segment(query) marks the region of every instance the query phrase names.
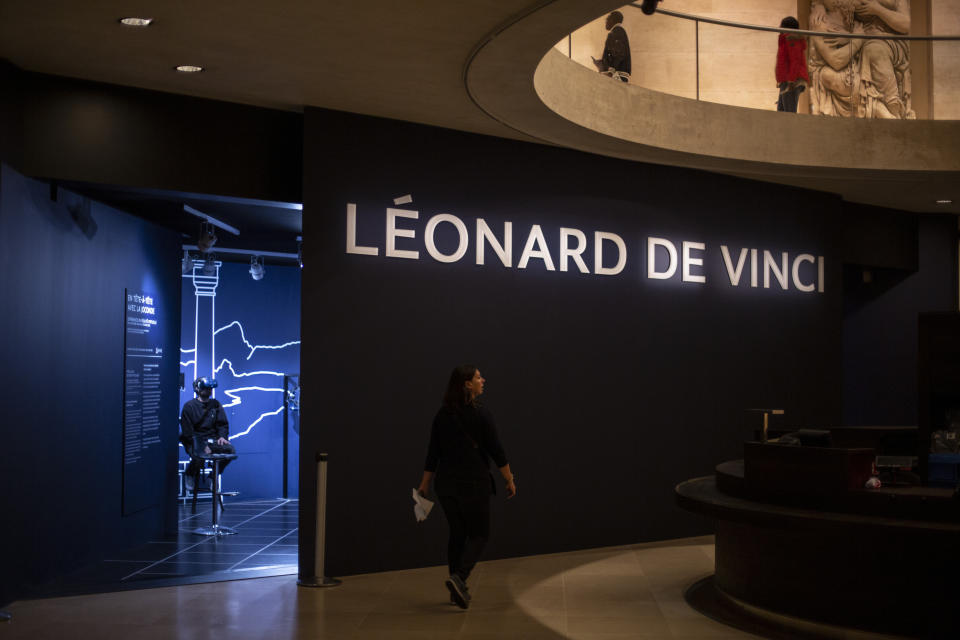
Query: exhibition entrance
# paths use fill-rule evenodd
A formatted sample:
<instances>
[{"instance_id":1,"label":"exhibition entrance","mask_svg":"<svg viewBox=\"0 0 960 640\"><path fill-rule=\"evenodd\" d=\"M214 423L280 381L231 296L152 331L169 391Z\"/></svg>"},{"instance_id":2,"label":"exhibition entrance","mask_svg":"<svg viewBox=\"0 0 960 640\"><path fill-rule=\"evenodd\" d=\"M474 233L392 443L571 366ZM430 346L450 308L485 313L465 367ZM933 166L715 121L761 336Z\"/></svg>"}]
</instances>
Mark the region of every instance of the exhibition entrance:
<instances>
[{"instance_id":1,"label":"exhibition entrance","mask_svg":"<svg viewBox=\"0 0 960 640\"><path fill-rule=\"evenodd\" d=\"M300 204L80 184L57 185L56 200L82 218L92 242L107 236L149 256L146 270L127 279L123 291L123 380L117 380L116 398L122 402L122 432L113 438L122 451L120 486L110 490L125 521L135 522L152 512L163 512L164 529L137 536L120 528L109 534L109 547L78 569L34 589L33 598L292 574L298 573L298 474L300 415ZM230 445L231 456L208 455L218 441ZM205 395L196 392L198 378L210 386ZM192 435L212 437L194 449ZM184 408L191 402L200 409L192 415ZM111 221L120 222L115 234Z\"/></svg>"}]
</instances>

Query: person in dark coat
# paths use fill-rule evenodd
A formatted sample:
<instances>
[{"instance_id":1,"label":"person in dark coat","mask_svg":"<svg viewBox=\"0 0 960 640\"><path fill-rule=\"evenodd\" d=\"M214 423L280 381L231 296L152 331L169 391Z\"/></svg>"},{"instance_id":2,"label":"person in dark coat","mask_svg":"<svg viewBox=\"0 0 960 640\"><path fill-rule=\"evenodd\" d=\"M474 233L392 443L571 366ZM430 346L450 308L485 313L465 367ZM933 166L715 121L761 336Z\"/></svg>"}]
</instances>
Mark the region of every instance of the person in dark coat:
<instances>
[{"instance_id":1,"label":"person in dark coat","mask_svg":"<svg viewBox=\"0 0 960 640\"><path fill-rule=\"evenodd\" d=\"M195 438L200 437L207 440L206 448L215 453L235 453L235 449L228 439L229 431L229 423L222 405L219 401L212 397L212 390L218 385L214 379L202 377L194 381L193 386L196 396L184 404L180 417L181 431L180 440L191 460L184 474L187 489L191 490L203 464L201 460L195 457L193 449ZM220 466L221 475L231 460L222 460Z\"/></svg>"},{"instance_id":2,"label":"person in dark coat","mask_svg":"<svg viewBox=\"0 0 960 640\"><path fill-rule=\"evenodd\" d=\"M778 48L775 75L780 92L776 110L786 112L796 112L798 107L799 95L805 90L809 80L806 58L807 42L803 35L780 33L778 40ZM795 17L789 16L781 21L780 28L799 29L799 23Z\"/></svg>"},{"instance_id":3,"label":"person in dark coat","mask_svg":"<svg viewBox=\"0 0 960 640\"><path fill-rule=\"evenodd\" d=\"M418 490L425 497L433 480L439 501L449 525L448 556L449 577L445 582L453 603L463 609L468 608L471 597L466 583L488 540L490 528L490 498L495 492L495 483L488 466L492 459L504 480L507 497L512 498L516 493L514 478L495 427L492 414L476 402L484 390L485 380L475 366L463 365L454 369L450 376L442 406L434 418L423 475Z\"/></svg>"},{"instance_id":4,"label":"person in dark coat","mask_svg":"<svg viewBox=\"0 0 960 640\"><path fill-rule=\"evenodd\" d=\"M591 58L600 73L618 77L622 82L627 82L631 71L631 54L628 36L622 25L623 16L618 10L607 15L606 26L608 33L601 59Z\"/></svg>"}]
</instances>

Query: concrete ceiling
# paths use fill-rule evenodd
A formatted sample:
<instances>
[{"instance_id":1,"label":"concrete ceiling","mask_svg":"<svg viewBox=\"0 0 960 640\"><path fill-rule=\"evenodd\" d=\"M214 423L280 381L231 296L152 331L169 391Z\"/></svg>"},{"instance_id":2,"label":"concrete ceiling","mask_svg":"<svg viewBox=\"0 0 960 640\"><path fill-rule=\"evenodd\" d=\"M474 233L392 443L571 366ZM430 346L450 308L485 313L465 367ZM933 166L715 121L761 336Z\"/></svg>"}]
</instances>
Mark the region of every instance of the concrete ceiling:
<instances>
[{"instance_id":1,"label":"concrete ceiling","mask_svg":"<svg viewBox=\"0 0 960 640\"><path fill-rule=\"evenodd\" d=\"M333 0L285 0L276 3L248 0L224 2L145 2L114 0L1 0L0 5L0 56L25 70L294 111L316 106L501 136L512 134L473 106L463 86L463 66L473 47L505 20L529 6L531 0L418 0L414 2ZM123 27L117 19L130 15L154 18L154 23L146 28ZM178 64L196 64L206 68L201 74L181 74L172 70Z\"/></svg>"},{"instance_id":2,"label":"concrete ceiling","mask_svg":"<svg viewBox=\"0 0 960 640\"><path fill-rule=\"evenodd\" d=\"M621 2L589 0L419 0L415 2L323 0L286 0L276 3L235 0L228 2L147 2L128 0L0 0L0 56L25 70L293 111L316 106L439 126L495 136L595 150L605 146L534 134L481 108L470 91L466 76L475 54L521 20L530 36L513 40L517 70L532 86L536 64L554 42L583 24L619 6ZM734 162L728 166L710 165L713 170L834 192L856 202L877 202L877 191L888 184L874 173L866 179L857 171L812 172L809 177L772 168L759 174ZM909 189L914 195L960 182L955 172L929 171L916 173ZM667 148L661 155L647 145L636 145L636 153L629 152L629 143L614 155L630 159L695 166ZM957 203L942 210L906 197L902 185L879 198L888 205L916 211L960 211ZM117 21L124 16L152 17L155 22L148 28L124 27ZM172 70L178 63L204 66L203 74L183 74ZM515 90L505 83L503 91Z\"/></svg>"}]
</instances>

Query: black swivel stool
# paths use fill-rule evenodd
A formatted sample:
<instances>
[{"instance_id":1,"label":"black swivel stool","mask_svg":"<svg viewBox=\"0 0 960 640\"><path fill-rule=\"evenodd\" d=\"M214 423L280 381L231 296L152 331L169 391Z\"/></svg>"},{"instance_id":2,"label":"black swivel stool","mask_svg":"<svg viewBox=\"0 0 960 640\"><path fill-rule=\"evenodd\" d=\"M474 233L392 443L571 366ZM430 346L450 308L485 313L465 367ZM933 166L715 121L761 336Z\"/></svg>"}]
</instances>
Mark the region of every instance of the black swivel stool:
<instances>
[{"instance_id":1,"label":"black swivel stool","mask_svg":"<svg viewBox=\"0 0 960 640\"><path fill-rule=\"evenodd\" d=\"M194 438L192 457L199 459L205 464L208 462L212 464L211 480L212 490L212 525L207 527L200 527L192 531L195 534L209 536L234 535L238 531L219 525L219 518L222 507L222 502L220 482L220 470L222 462L234 460L239 456L235 453L204 453L213 440L198 436ZM193 511L195 514L200 481L202 475L202 467L195 480L193 500Z\"/></svg>"}]
</instances>

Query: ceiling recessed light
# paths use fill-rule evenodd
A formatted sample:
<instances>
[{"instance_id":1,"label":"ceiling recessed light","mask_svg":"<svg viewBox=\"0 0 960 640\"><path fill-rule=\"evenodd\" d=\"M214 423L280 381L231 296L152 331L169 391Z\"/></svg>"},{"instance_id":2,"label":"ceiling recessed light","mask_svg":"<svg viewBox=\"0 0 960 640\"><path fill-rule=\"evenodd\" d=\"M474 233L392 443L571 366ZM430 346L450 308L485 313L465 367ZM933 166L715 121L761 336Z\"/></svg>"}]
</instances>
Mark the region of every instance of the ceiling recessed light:
<instances>
[{"instance_id":1,"label":"ceiling recessed light","mask_svg":"<svg viewBox=\"0 0 960 640\"><path fill-rule=\"evenodd\" d=\"M190 65L179 65L175 67L176 71L184 73L196 73L200 72L204 70L204 68L200 66Z\"/></svg>"},{"instance_id":2,"label":"ceiling recessed light","mask_svg":"<svg viewBox=\"0 0 960 640\"><path fill-rule=\"evenodd\" d=\"M120 19L119 22L127 26L144 27L149 26L153 22L153 18L126 17Z\"/></svg>"},{"instance_id":3,"label":"ceiling recessed light","mask_svg":"<svg viewBox=\"0 0 960 640\"><path fill-rule=\"evenodd\" d=\"M936 204L941 205L945 205L952 204L954 200L950 199L938 199L937 201L936 199Z\"/></svg>"}]
</instances>

